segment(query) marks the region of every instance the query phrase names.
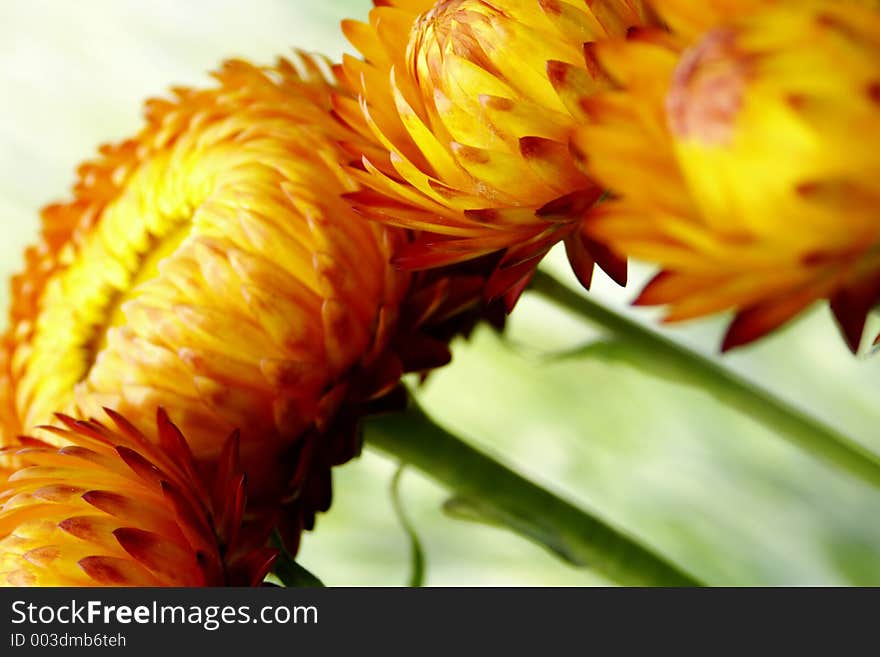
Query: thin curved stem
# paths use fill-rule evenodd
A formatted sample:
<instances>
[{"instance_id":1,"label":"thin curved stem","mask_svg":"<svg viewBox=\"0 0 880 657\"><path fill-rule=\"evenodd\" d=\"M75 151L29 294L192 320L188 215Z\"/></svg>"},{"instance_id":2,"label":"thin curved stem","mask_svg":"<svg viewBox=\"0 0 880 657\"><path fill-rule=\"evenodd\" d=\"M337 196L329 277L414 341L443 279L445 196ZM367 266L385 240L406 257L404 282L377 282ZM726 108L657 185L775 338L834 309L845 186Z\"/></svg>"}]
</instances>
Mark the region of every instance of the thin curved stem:
<instances>
[{"instance_id":1,"label":"thin curved stem","mask_svg":"<svg viewBox=\"0 0 880 657\"><path fill-rule=\"evenodd\" d=\"M558 305L608 331L611 336L639 347L646 356L676 367L698 380L701 387L727 405L745 413L797 447L875 486L880 486L880 456L838 431L773 394L704 356L630 319L616 313L593 300L578 293L540 269L533 278L530 289Z\"/></svg>"},{"instance_id":2,"label":"thin curved stem","mask_svg":"<svg viewBox=\"0 0 880 657\"><path fill-rule=\"evenodd\" d=\"M404 504L400 492L400 482L406 466L402 463L396 471L391 481L390 492L393 509L407 537L410 547L410 562L411 570L407 586L419 588L424 586L425 578L425 552L415 527L409 518L404 508Z\"/></svg>"},{"instance_id":3,"label":"thin curved stem","mask_svg":"<svg viewBox=\"0 0 880 657\"><path fill-rule=\"evenodd\" d=\"M489 456L479 451L437 424L414 403L404 412L368 418L365 423L365 439L367 444L417 468L452 492L457 503L466 503L471 518L505 526L538 543L576 565L589 567L611 580L623 585L646 586L695 586L701 584L698 580L638 541L593 515L576 507L519 475Z\"/></svg>"}]
</instances>

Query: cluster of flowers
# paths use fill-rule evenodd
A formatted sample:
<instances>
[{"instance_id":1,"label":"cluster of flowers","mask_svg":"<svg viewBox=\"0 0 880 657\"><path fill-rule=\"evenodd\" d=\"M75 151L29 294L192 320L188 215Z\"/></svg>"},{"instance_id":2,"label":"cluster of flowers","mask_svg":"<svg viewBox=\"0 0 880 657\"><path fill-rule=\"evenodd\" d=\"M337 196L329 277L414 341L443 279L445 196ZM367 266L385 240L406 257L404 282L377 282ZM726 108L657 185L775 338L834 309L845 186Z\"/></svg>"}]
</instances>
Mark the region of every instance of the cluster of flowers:
<instances>
[{"instance_id":1,"label":"cluster of flowers","mask_svg":"<svg viewBox=\"0 0 880 657\"><path fill-rule=\"evenodd\" d=\"M667 305L669 321L733 310L725 349L758 339L820 299L828 299L850 348L859 348L866 317L880 296L880 2L866 0L380 0L366 23L345 21L342 29L360 54L335 65L305 53L267 68L227 61L210 90L175 89L173 99L148 102L145 127L132 139L102 148L99 158L81 165L72 200L45 208L40 242L26 251L26 270L16 278L0 363L0 583L16 585L194 585L259 584L276 558L266 538L277 527L291 550L330 501L330 469L359 453L359 419L402 404L401 375L426 372L449 361L448 341L481 320L504 321L548 249L562 241L577 278L588 288L595 264L624 284L627 256L641 258L661 268L637 302Z\"/></svg>"}]
</instances>

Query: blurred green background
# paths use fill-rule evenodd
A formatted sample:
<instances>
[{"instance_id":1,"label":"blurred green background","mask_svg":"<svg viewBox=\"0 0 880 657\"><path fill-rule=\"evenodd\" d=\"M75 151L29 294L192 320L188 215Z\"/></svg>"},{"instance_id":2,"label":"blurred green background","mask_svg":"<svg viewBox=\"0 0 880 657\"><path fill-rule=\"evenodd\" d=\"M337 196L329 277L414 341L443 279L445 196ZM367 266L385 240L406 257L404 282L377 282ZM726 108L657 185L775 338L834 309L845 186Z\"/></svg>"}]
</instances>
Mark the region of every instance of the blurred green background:
<instances>
[{"instance_id":1,"label":"blurred green background","mask_svg":"<svg viewBox=\"0 0 880 657\"><path fill-rule=\"evenodd\" d=\"M504 338L483 330L455 345L455 363L434 375L420 393L424 405L443 423L542 484L607 519L712 583L731 585L786 584L880 584L880 492L797 451L749 419L661 371L606 362L576 351L598 335L591 327L527 294L514 314ZM99 143L124 137L138 128L142 100L177 84L206 84L206 72L231 55L268 63L294 45L338 57L346 46L336 26L340 18L367 16L368 1L242 0L193 1L83 0L79 2L2 0L0 4L0 239L0 271L4 278L20 268L22 247L36 238L38 207L67 193L77 162L92 155ZM794 325L764 341L723 358L724 363L880 452L880 358L848 354L825 307L817 307ZM397 464L369 452L337 472L334 507L304 541L299 560L330 585L397 585L407 580L408 543L392 508L387 487ZM447 518L441 511L446 492L412 470L401 482L408 514L421 536L427 555L428 585L589 585L603 582L596 574L567 566L533 544L504 531ZM603 302L648 322L655 314L625 307L649 272L637 267L632 285L623 291L599 274L594 292ZM720 320L681 326L667 333L705 353L715 353L724 323ZM551 255L547 268L567 276L562 254ZM5 284L1 303L9 302Z\"/></svg>"}]
</instances>

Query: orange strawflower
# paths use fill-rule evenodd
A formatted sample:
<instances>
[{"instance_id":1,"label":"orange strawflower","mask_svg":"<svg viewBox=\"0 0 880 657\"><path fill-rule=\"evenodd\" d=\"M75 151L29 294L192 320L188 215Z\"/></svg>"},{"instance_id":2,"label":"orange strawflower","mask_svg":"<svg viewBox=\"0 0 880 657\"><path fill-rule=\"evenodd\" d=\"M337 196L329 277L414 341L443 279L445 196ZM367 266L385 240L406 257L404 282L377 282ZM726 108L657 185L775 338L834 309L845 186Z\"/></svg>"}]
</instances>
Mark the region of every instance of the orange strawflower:
<instances>
[{"instance_id":1,"label":"orange strawflower","mask_svg":"<svg viewBox=\"0 0 880 657\"><path fill-rule=\"evenodd\" d=\"M146 127L133 139L101 149L101 157L80 167L74 200L45 208L41 243L27 251L27 269L13 281L10 329L5 339L8 387L3 432L8 437L49 421L56 410L80 417L96 416L104 405L136 420L162 406L186 434L199 462L216 460L223 446L218 437L240 428L242 457L259 493L276 488L286 475L278 460L309 427L329 423L348 392L347 374L373 353L383 351L409 280L387 263L403 234L361 220L339 196L357 188L340 163L337 142L349 134L328 112L333 85L323 62L303 55L297 67L282 59L275 68L260 68L234 60L215 74L219 86L204 90L176 89L174 99L148 102Z\"/></svg>"},{"instance_id":2,"label":"orange strawflower","mask_svg":"<svg viewBox=\"0 0 880 657\"><path fill-rule=\"evenodd\" d=\"M361 213L380 222L420 231L420 237L398 254L397 263L419 270L498 253L501 260L486 290L489 297L504 296L511 307L540 260L555 243L564 242L573 267L583 284L589 286L595 261L619 282L625 281L625 263L581 231L581 217L604 193L584 172L569 148L570 133L585 117L577 99L606 85L591 56L594 41L623 34L631 27L649 20L641 0L558 1L470 0L383 0L371 11L369 24L345 20L343 30L364 58L347 57L342 64L350 84L360 96L359 104L345 96L337 97L336 111L346 122L382 145L363 152L351 149L363 162L357 177L369 190L349 195Z\"/></svg>"},{"instance_id":3,"label":"orange strawflower","mask_svg":"<svg viewBox=\"0 0 880 657\"><path fill-rule=\"evenodd\" d=\"M405 231L365 221L340 196L360 189L344 165L350 157L342 146L367 150L372 146L332 116L330 95L346 93L325 61L302 54L295 64L281 59L272 69L232 60L216 73L217 87L202 90L176 89L174 100L153 100L147 104L146 125L134 139L102 148L100 158L81 166L73 200L44 209L41 241L26 252L26 270L13 280L10 326L0 350L0 445L53 420L54 411L85 418L99 415L102 407L111 407L136 421L163 406L185 433L199 466L209 472L222 451L221 436L240 429L243 466L251 479L252 496L272 514L282 497L288 507L286 536L293 550L301 529L312 527L315 512L330 505L330 468L359 453L358 418L399 399L393 392L403 372L428 370L449 360L448 339L484 315L480 294L485 278L479 267L410 276L389 264L393 253L410 239Z\"/></svg>"},{"instance_id":4,"label":"orange strawflower","mask_svg":"<svg viewBox=\"0 0 880 657\"><path fill-rule=\"evenodd\" d=\"M276 557L276 550L264 547L268 532L242 527L246 501L245 478L237 458L238 436L217 440L224 446L214 481L203 481L183 436L161 409L149 438L119 414L107 410L112 426L58 415L59 426L45 429L57 438L61 448L32 439L0 452L0 459L17 461L15 472L0 490L0 586L193 586L260 585Z\"/></svg>"},{"instance_id":5,"label":"orange strawflower","mask_svg":"<svg viewBox=\"0 0 880 657\"><path fill-rule=\"evenodd\" d=\"M875 2L851 0L713 0L697 3L680 0L655 0L654 5L673 33L647 29L599 46L597 55L619 89L582 101L592 120L581 127L573 142L588 155L589 172L618 196L598 209L588 227L591 235L617 252L660 264L662 271L644 290L637 303L668 305L667 321L683 320L726 310L736 313L724 342L725 350L752 341L782 325L817 300L827 299L851 349L857 351L868 311L880 300L880 212L880 13Z\"/></svg>"}]
</instances>

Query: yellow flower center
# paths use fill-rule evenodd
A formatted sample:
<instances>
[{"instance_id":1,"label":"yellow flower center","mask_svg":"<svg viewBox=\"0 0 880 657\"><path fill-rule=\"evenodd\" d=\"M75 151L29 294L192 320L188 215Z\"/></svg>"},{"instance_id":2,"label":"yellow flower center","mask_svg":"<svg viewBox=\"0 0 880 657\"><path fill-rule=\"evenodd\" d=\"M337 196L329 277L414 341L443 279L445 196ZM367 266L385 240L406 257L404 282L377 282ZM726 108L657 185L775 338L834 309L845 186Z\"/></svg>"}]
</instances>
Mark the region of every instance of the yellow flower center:
<instances>
[{"instance_id":1,"label":"yellow flower center","mask_svg":"<svg viewBox=\"0 0 880 657\"><path fill-rule=\"evenodd\" d=\"M667 120L671 132L678 138L695 140L708 145L725 145L730 143L733 135L735 122L742 106L746 83L749 76L747 58L736 48L734 31L727 29L718 29L709 33L695 46L684 53L674 73L672 83L666 101Z\"/></svg>"},{"instance_id":2,"label":"yellow flower center","mask_svg":"<svg viewBox=\"0 0 880 657\"><path fill-rule=\"evenodd\" d=\"M106 347L108 331L125 323L123 306L140 284L157 276L161 261L176 250L189 234L193 215L212 187L212 167L188 161L188 156L173 158L170 152L155 156L134 173L124 192L104 209L98 223L77 252L71 247L59 255L62 261L71 261L65 272L49 281L41 301L44 311L37 320L30 352L31 362L21 382L17 399L20 412L26 412L27 424L42 421L59 407L63 408L75 385L87 378L100 352Z\"/></svg>"},{"instance_id":3,"label":"yellow flower center","mask_svg":"<svg viewBox=\"0 0 880 657\"><path fill-rule=\"evenodd\" d=\"M126 288L118 290L109 303L104 314L105 320L104 325L96 326L92 342L91 354L87 361L89 365L93 364L97 355L107 344L107 331L111 328L120 326L125 323L125 316L123 310L124 303L134 297L133 293L140 284L157 276L159 272L159 265L162 260L173 253L180 245L189 233L190 217L179 220L181 224L163 236L147 235L150 243L146 252L138 254L139 262L134 271L130 271L131 279L129 284Z\"/></svg>"}]
</instances>

